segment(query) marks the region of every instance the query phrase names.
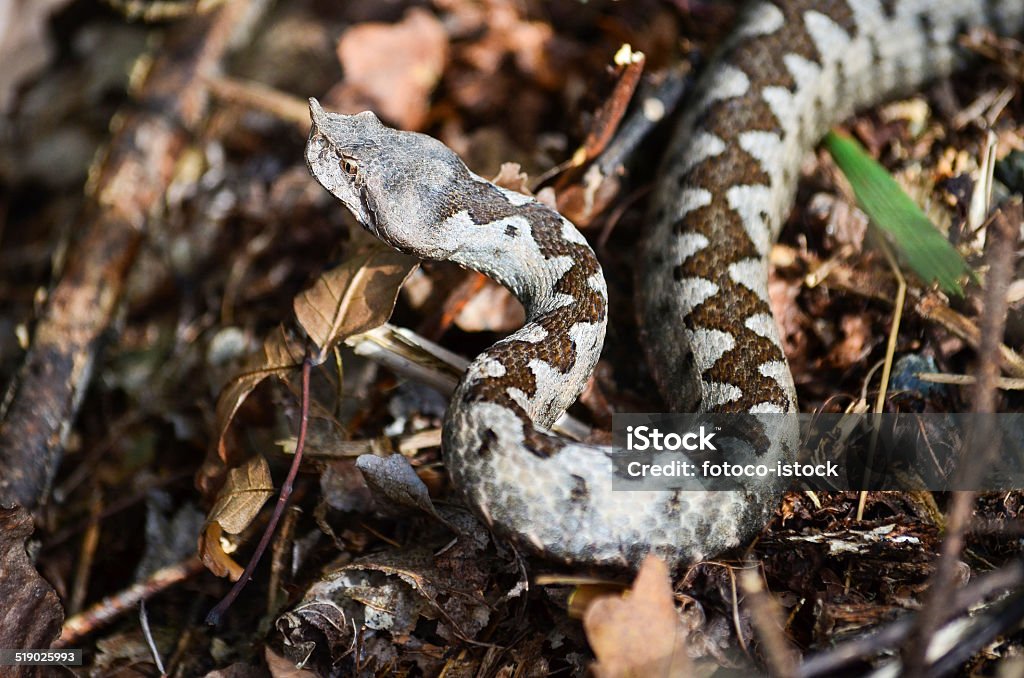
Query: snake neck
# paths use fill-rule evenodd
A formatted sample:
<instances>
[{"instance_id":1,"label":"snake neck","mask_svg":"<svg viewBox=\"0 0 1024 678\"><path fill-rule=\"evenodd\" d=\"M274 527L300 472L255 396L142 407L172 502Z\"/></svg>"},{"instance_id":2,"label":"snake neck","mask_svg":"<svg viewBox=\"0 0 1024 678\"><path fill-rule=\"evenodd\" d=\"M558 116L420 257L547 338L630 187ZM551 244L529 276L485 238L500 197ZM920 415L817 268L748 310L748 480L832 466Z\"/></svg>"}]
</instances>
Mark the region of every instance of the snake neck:
<instances>
[{"instance_id":1,"label":"snake neck","mask_svg":"<svg viewBox=\"0 0 1024 678\"><path fill-rule=\"evenodd\" d=\"M527 437L535 437L532 427L548 428L577 398L599 358L607 324L607 290L601 268L592 249L576 228L553 210L532 199L474 179L459 193L460 201L449 220L460 221L467 237L449 259L499 281L522 302L528 320L521 329L487 349L472 362L455 395L448 418L461 418L473 404L495 403L516 413ZM537 447L553 445L538 440Z\"/></svg>"}]
</instances>

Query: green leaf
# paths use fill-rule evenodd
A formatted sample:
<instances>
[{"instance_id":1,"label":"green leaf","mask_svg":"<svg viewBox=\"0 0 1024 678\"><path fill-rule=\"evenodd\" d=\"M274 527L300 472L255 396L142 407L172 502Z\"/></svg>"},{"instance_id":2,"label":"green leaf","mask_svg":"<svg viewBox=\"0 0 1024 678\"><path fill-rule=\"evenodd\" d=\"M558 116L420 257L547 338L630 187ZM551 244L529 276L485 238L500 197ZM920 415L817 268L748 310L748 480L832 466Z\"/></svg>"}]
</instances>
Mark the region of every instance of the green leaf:
<instances>
[{"instance_id":1,"label":"green leaf","mask_svg":"<svg viewBox=\"0 0 1024 678\"><path fill-rule=\"evenodd\" d=\"M857 142L848 136L830 132L825 139L825 146L852 186L859 205L877 227L890 236L890 240L911 269L922 279L929 282L936 281L947 294L963 296L961 280L966 276L973 276L973 272L959 253L937 229L919 207L901 188L888 172L867 154Z\"/></svg>"}]
</instances>

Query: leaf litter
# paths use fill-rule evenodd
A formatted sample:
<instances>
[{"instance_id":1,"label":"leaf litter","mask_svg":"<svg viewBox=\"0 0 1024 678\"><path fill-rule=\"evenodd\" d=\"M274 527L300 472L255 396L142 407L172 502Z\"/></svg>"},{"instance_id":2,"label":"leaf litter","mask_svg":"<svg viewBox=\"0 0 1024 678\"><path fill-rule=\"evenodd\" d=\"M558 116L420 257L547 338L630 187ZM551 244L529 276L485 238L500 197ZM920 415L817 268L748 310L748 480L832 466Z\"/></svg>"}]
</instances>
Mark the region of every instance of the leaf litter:
<instances>
[{"instance_id":1,"label":"leaf litter","mask_svg":"<svg viewBox=\"0 0 1024 678\"><path fill-rule=\"evenodd\" d=\"M856 500L849 495L791 495L752 551L676 574L676 591L656 563L646 565L628 590L620 575L603 585L575 622L566 585L536 582L558 566L523 559L462 510L446 479L436 434L441 422L434 408L413 404L391 409L400 392L396 374L344 349L346 338L378 343L376 356L427 341L404 328L421 328L448 349L470 357L515 322L515 304L489 284L464 286L466 298L452 299L462 274L427 266L425 294L398 293L413 264L366 252L345 212L306 177L300 155L304 123L291 104L313 92L350 113L369 105L396 123L437 134L487 177L511 159L526 169L504 172L518 191L586 146L593 116L614 108L618 77L603 72L625 40L648 56L636 91L646 93L678 43L698 62L728 26L729 10L699 3L646 3L602 9L570 2L536 7L498 1L439 0L424 7L361 2L331 8L295 3L277 7L229 68L235 87L219 88L200 142L188 150L158 230L147 243L123 317L69 439L67 467L58 479L62 498L39 525L72 528L96 485L108 494L87 603L129 585L157 586L147 568L131 573L157 543L153 530L202 530L201 553L214 573L236 577L290 458L276 442L294 437L297 370L309 338L322 361L310 392L314 448L349 452L349 459L310 456L296 481L295 528L280 536L271 565L288 607L270 610L263 568L219 629L195 631L223 583L190 570L148 605L157 645L179 675L384 675L415 672L431 675L546 675L551 671L639 676L652 665L675 672L679 656L710 672L715 666L762 667L763 649L734 574L748 557L761 559L768 588L787 614L784 632L806 654L897 619L920 603L941 534L931 511L909 497L870 495L864 522L850 519ZM777 249L771 288L806 407L827 408L870 389L868 369L883 346L892 295L889 273L863 241L863 224L827 162L818 162L803 182L828 205L798 208ZM886 166L906 169L949 214L951 239L981 243L985 229L967 232L979 116L995 128L996 175L1012 183L1012 167L1000 160L1022 143L1011 84L953 81L964 111L978 112L947 127L942 91L856 119L849 129ZM656 410L659 406L637 351L630 299L630 249L642 225L645 164L616 162L601 181L567 172L532 188L603 229L614 222L602 255L612 286L614 330L603 363L603 411ZM79 204L50 187L56 173L33 189L22 175L3 170L4 258L16 259L3 328L32 321L35 290L47 288L50 256L66 245L56 225ZM968 372L978 339L977 289L968 284L963 304L923 288L911 291L916 313L901 326L901 351L940 371ZM79 634L97 676L152 661L129 613L119 628L94 627ZM1019 492L980 505L979 520L994 526L963 559L971 574L992 569L1019 553L998 536L1019 522ZM124 479L141 466L158 479L195 472L196 491L173 485L167 495L182 511L128 510L146 499L120 496ZM43 548L35 562L63 597L78 561L72 550ZM59 122L89 120L72 98L45 96L55 123L37 143L79 130ZM1019 43L972 35L975 46L1012 74L1019 68ZM23 103L38 99L50 77L70 81L59 54L37 83L24 83ZM954 388L920 396L926 407L949 410L966 396ZM0 368L11 374L22 348L0 343ZM988 664L1018 650L1005 640L989 648ZM171 24L127 27L138 36L179 30ZM208 509L205 528L186 518L190 502ZM48 207L33 210L34 190L50 191ZM584 405L573 412L598 422L603 414ZM245 366L236 359L248 346L260 347ZM24 537L5 543L10 553L24 553ZM179 653L166 641L189 630ZM609 127L629 129L629 109ZM90 115L114 112L93 98ZM247 89L246 77L259 79L265 89ZM352 459L353 443L373 455ZM978 252L961 248L975 268ZM394 309L394 329L381 326ZM53 616L36 620L52 631ZM426 440L397 452L403 441Z\"/></svg>"}]
</instances>

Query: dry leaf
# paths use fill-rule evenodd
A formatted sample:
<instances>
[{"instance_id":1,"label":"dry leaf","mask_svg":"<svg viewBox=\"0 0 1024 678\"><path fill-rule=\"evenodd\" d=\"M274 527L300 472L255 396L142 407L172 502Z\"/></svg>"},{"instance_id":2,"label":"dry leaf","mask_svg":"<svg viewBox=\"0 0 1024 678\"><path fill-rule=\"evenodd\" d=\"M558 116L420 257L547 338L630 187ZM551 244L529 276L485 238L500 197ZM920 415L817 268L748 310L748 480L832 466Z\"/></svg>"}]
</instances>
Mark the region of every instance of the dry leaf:
<instances>
[{"instance_id":1,"label":"dry leaf","mask_svg":"<svg viewBox=\"0 0 1024 678\"><path fill-rule=\"evenodd\" d=\"M490 182L496 185L522 194L528 196L532 196L533 194L529 186L529 177L527 173L523 171L519 163L511 162L503 162L500 167L499 172Z\"/></svg>"},{"instance_id":2,"label":"dry leaf","mask_svg":"<svg viewBox=\"0 0 1024 678\"><path fill-rule=\"evenodd\" d=\"M269 647L266 647L264 651L266 662L272 678L316 678L317 674L311 671L305 669L297 668L291 660L277 654Z\"/></svg>"},{"instance_id":3,"label":"dry leaf","mask_svg":"<svg viewBox=\"0 0 1024 678\"><path fill-rule=\"evenodd\" d=\"M240 466L229 471L226 482L219 493L216 501L207 518L208 522L218 522L226 533L239 534L249 525L259 512L263 505L274 493L274 487L268 464L263 456L258 454Z\"/></svg>"},{"instance_id":4,"label":"dry leaf","mask_svg":"<svg viewBox=\"0 0 1024 678\"><path fill-rule=\"evenodd\" d=\"M292 304L298 321L319 350L319 363L336 343L350 336L361 333L382 325L390 317L402 284L418 264L417 259L394 251L383 245L375 245L335 268L321 275L314 285L297 296Z\"/></svg>"},{"instance_id":5,"label":"dry leaf","mask_svg":"<svg viewBox=\"0 0 1024 678\"><path fill-rule=\"evenodd\" d=\"M248 526L259 512L263 505L274 493L273 483L268 464L262 455L256 455L238 467L231 469L207 518L207 524L199 539L198 550L204 564L211 572L220 577L228 576L233 581L237 581L244 569L221 548L220 539L222 533L238 534Z\"/></svg>"},{"instance_id":6,"label":"dry leaf","mask_svg":"<svg viewBox=\"0 0 1024 678\"><path fill-rule=\"evenodd\" d=\"M386 457L380 457L370 454L358 456L356 466L362 473L369 487L377 494L387 498L396 504L420 510L445 523L445 521L437 512L430 498L427 487L418 476L407 458L400 454L393 454Z\"/></svg>"},{"instance_id":7,"label":"dry leaf","mask_svg":"<svg viewBox=\"0 0 1024 678\"><path fill-rule=\"evenodd\" d=\"M631 590L625 595L599 598L592 603L584 615L584 629L598 661L591 667L596 678L642 678L648 676L680 677L692 675L692 667L686 650L686 632L677 615L668 568L661 559L649 555L641 566Z\"/></svg>"},{"instance_id":8,"label":"dry leaf","mask_svg":"<svg viewBox=\"0 0 1024 678\"><path fill-rule=\"evenodd\" d=\"M486 331L506 333L516 330L525 323L525 312L521 303L505 288L490 280L486 280L482 288L464 304L455 319L456 326L467 332L479 332Z\"/></svg>"},{"instance_id":9,"label":"dry leaf","mask_svg":"<svg viewBox=\"0 0 1024 678\"><path fill-rule=\"evenodd\" d=\"M494 611L493 601L506 592L494 590L489 533L472 514L461 508L439 506L439 512L460 536L452 541L449 531L427 525L411 543L399 548L372 553L340 568L331 565L307 590L298 603L274 622L284 641L284 653L294 661L313 656L337 666L344 657L350 660L354 644L362 644L359 656L370 675L393 675L393 671L371 669L389 666L395 650L422 652L426 646L416 630L422 620L431 620L432 634L448 641L475 639L489 625ZM432 668L425 664L423 675L441 675L441 665Z\"/></svg>"},{"instance_id":10,"label":"dry leaf","mask_svg":"<svg viewBox=\"0 0 1024 678\"><path fill-rule=\"evenodd\" d=\"M302 351L290 342L283 329L279 327L264 343L262 355L255 356L248 367L229 381L222 389L219 395L216 410L218 453L221 461L227 461L227 453L224 447L226 433L235 414L248 396L265 378L272 376L278 376L285 380L287 374L301 365L302 359Z\"/></svg>"},{"instance_id":11,"label":"dry leaf","mask_svg":"<svg viewBox=\"0 0 1024 678\"><path fill-rule=\"evenodd\" d=\"M420 129L427 120L431 93L441 77L447 59L448 37L443 24L431 13L415 6L408 11L402 21L396 24L362 23L346 31L339 41L337 53L346 77L339 99L342 108L360 110L370 107L399 128L413 130Z\"/></svg>"},{"instance_id":12,"label":"dry leaf","mask_svg":"<svg viewBox=\"0 0 1024 678\"><path fill-rule=\"evenodd\" d=\"M212 521L200 535L198 543L198 552L205 567L217 577L229 577L231 581L237 581L244 572L244 568L231 558L223 549L220 543L222 532L220 524Z\"/></svg>"},{"instance_id":13,"label":"dry leaf","mask_svg":"<svg viewBox=\"0 0 1024 678\"><path fill-rule=\"evenodd\" d=\"M59 600L51 585L38 574L25 550L25 542L33 532L33 521L31 515L21 507L10 508L0 504L0 598L3 602L3 613L0 617L0 648L49 648L60 633L63 611ZM4 667L3 675L14 677L40 675L36 666L15 667Z\"/></svg>"}]
</instances>

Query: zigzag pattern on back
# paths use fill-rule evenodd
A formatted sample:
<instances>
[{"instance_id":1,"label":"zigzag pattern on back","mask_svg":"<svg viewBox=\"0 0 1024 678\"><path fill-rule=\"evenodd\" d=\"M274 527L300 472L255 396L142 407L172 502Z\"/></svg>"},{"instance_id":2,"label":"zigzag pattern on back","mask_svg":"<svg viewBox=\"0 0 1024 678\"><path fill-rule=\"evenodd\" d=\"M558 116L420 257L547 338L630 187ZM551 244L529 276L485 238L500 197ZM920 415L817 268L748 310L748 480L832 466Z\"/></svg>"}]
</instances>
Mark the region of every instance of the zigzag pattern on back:
<instances>
[{"instance_id":1,"label":"zigzag pattern on back","mask_svg":"<svg viewBox=\"0 0 1024 678\"><path fill-rule=\"evenodd\" d=\"M751 8L709 72L703 77L697 104L686 113L666 159L652 210L654 230L646 242L645 257L652 265L651 280L640 286L642 313L653 363L672 366L656 376L671 405L680 411L697 406L706 411L796 411L795 393L767 298L767 255L790 205L802 156L830 125L859 107L914 87L932 77L947 73L956 65L955 35L983 18L1000 27L1021 25L1022 8L1009 2L839 1L762 2ZM683 342L679 341L679 318L685 326Z\"/></svg>"}]
</instances>

